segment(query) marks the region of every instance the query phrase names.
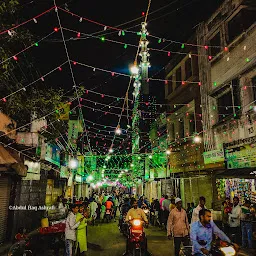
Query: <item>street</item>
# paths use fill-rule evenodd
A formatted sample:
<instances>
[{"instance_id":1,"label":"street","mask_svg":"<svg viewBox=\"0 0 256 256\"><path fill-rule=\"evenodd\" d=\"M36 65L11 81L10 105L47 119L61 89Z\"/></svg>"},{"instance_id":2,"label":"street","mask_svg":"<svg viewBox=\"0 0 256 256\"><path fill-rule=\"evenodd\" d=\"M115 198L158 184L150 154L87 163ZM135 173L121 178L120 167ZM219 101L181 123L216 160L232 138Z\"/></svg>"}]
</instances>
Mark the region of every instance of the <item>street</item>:
<instances>
[{"instance_id":1,"label":"street","mask_svg":"<svg viewBox=\"0 0 256 256\"><path fill-rule=\"evenodd\" d=\"M89 248L87 255L90 256L96 256L100 255L109 256L119 256L123 254L125 250L125 238L119 231L117 225L117 221L112 223L106 223L95 226L88 226L88 242L94 244L100 245L103 250L91 249ZM174 255L173 250L172 241L169 241L166 237L166 232L159 228L150 226L149 228L145 230L147 235L149 252L154 256L159 256L163 255L170 256Z\"/></svg>"}]
</instances>

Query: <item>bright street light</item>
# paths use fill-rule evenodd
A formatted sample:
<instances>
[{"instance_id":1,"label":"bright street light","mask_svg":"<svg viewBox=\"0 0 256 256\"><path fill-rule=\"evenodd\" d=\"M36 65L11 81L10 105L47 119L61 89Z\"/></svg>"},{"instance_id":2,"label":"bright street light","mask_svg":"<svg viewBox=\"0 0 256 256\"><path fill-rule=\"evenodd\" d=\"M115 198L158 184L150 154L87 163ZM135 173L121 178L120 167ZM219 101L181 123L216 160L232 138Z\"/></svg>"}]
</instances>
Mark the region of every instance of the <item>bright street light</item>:
<instances>
[{"instance_id":1,"label":"bright street light","mask_svg":"<svg viewBox=\"0 0 256 256\"><path fill-rule=\"evenodd\" d=\"M76 159L71 159L69 163L69 168L72 169L76 169L78 166L78 160Z\"/></svg>"},{"instance_id":2,"label":"bright street light","mask_svg":"<svg viewBox=\"0 0 256 256\"><path fill-rule=\"evenodd\" d=\"M90 174L87 178L87 182L88 180L89 182L93 180L93 176L91 175Z\"/></svg>"},{"instance_id":3,"label":"bright street light","mask_svg":"<svg viewBox=\"0 0 256 256\"><path fill-rule=\"evenodd\" d=\"M194 139L195 144L196 143L200 143L201 141L201 137L199 136L195 136Z\"/></svg>"},{"instance_id":4,"label":"bright street light","mask_svg":"<svg viewBox=\"0 0 256 256\"><path fill-rule=\"evenodd\" d=\"M135 76L138 75L139 71L139 68L135 65L133 65L130 69L130 70L133 76L134 74Z\"/></svg>"},{"instance_id":5,"label":"bright street light","mask_svg":"<svg viewBox=\"0 0 256 256\"><path fill-rule=\"evenodd\" d=\"M169 155L171 154L171 151L170 150L166 150L166 154Z\"/></svg>"}]
</instances>

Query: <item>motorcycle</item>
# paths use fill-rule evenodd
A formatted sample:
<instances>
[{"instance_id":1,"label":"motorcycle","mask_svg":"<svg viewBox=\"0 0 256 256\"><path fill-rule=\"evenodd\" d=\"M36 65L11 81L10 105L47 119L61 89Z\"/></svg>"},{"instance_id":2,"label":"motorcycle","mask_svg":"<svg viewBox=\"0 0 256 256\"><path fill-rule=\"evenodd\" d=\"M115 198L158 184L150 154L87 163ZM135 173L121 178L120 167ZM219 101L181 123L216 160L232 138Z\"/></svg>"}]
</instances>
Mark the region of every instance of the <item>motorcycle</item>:
<instances>
[{"instance_id":1,"label":"motorcycle","mask_svg":"<svg viewBox=\"0 0 256 256\"><path fill-rule=\"evenodd\" d=\"M237 254L237 253L233 245L229 243L222 241L216 241L216 242L212 244L212 247L209 255L212 256L236 256ZM184 246L180 251L180 256L192 256L192 246ZM203 242L202 245L205 245Z\"/></svg>"},{"instance_id":2,"label":"motorcycle","mask_svg":"<svg viewBox=\"0 0 256 256\"><path fill-rule=\"evenodd\" d=\"M128 226L126 222L125 223L127 213L124 213L124 214L120 216L119 223L119 227L120 233L124 233L122 234L127 237L128 235Z\"/></svg>"},{"instance_id":3,"label":"motorcycle","mask_svg":"<svg viewBox=\"0 0 256 256\"><path fill-rule=\"evenodd\" d=\"M112 210L110 209L106 209L105 216L105 218L108 224L111 220L112 218Z\"/></svg>"},{"instance_id":4,"label":"motorcycle","mask_svg":"<svg viewBox=\"0 0 256 256\"><path fill-rule=\"evenodd\" d=\"M19 255L26 256L32 256L33 254L33 253L30 247L30 242L27 240L22 240L13 244L9 250L8 255L9 256L21 256Z\"/></svg>"},{"instance_id":5,"label":"motorcycle","mask_svg":"<svg viewBox=\"0 0 256 256\"><path fill-rule=\"evenodd\" d=\"M129 232L127 240L127 251L129 251L134 256L143 256L147 254L147 241L146 236L144 230L144 226L143 228L144 221L143 221L139 219L134 219L129 222Z\"/></svg>"}]
</instances>

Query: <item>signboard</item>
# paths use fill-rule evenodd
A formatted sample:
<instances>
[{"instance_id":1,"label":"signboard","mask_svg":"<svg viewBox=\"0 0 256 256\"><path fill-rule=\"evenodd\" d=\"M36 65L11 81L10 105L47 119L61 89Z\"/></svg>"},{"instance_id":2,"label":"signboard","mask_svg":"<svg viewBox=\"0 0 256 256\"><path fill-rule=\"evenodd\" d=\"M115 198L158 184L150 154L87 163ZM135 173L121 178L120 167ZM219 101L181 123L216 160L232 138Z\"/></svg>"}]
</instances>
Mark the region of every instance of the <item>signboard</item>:
<instances>
[{"instance_id":1,"label":"signboard","mask_svg":"<svg viewBox=\"0 0 256 256\"><path fill-rule=\"evenodd\" d=\"M204 160L204 164L212 164L222 162L224 162L225 158L224 157L224 153L223 149L219 150L215 150L206 152L203 153Z\"/></svg>"},{"instance_id":2,"label":"signboard","mask_svg":"<svg viewBox=\"0 0 256 256\"><path fill-rule=\"evenodd\" d=\"M82 155L78 156L77 155L78 165L77 172L79 175L83 175L84 173L84 163L85 165L84 156Z\"/></svg>"},{"instance_id":3,"label":"signboard","mask_svg":"<svg viewBox=\"0 0 256 256\"><path fill-rule=\"evenodd\" d=\"M64 166L61 166L60 171L60 178L69 178L69 174L68 167Z\"/></svg>"},{"instance_id":4,"label":"signboard","mask_svg":"<svg viewBox=\"0 0 256 256\"><path fill-rule=\"evenodd\" d=\"M69 142L74 149L78 148L77 147L77 144L78 134L82 132L83 132L83 127L82 129L81 121L79 120L69 120L68 126L69 126L68 130L68 134Z\"/></svg>"},{"instance_id":5,"label":"signboard","mask_svg":"<svg viewBox=\"0 0 256 256\"><path fill-rule=\"evenodd\" d=\"M41 167L39 162L36 162L25 160L24 165L28 167L27 174L27 176L22 178L24 180L40 180L40 167Z\"/></svg>"},{"instance_id":6,"label":"signboard","mask_svg":"<svg viewBox=\"0 0 256 256\"><path fill-rule=\"evenodd\" d=\"M60 166L60 150L58 146L54 145L46 144L46 147L45 160L58 166L59 168Z\"/></svg>"},{"instance_id":7,"label":"signboard","mask_svg":"<svg viewBox=\"0 0 256 256\"><path fill-rule=\"evenodd\" d=\"M252 167L256 167L256 144L252 144L248 145L245 145L232 148L225 149L225 156L227 164L227 168L230 169L243 168Z\"/></svg>"}]
</instances>

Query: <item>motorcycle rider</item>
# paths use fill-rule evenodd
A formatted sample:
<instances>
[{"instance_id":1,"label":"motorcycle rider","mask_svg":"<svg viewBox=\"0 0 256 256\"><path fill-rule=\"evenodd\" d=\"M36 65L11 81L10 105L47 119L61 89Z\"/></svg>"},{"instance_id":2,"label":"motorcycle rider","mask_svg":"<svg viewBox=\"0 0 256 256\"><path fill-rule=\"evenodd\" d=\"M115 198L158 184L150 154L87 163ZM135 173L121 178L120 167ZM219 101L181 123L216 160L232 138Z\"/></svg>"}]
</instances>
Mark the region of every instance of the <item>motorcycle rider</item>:
<instances>
[{"instance_id":1,"label":"motorcycle rider","mask_svg":"<svg viewBox=\"0 0 256 256\"><path fill-rule=\"evenodd\" d=\"M129 198L125 198L124 201L125 202L121 205L120 214L121 212L119 219L119 227L122 228L123 223L123 219L124 217L130 209L131 208L129 202Z\"/></svg>"},{"instance_id":2,"label":"motorcycle rider","mask_svg":"<svg viewBox=\"0 0 256 256\"><path fill-rule=\"evenodd\" d=\"M213 240L213 234L217 235L220 239L226 242L231 243L230 239L221 231L211 219L211 211L206 209L201 209L199 212L199 219L201 220L192 223L191 228L190 238L192 243L192 255L196 256L207 255L210 253L212 240ZM234 244L235 249L238 249L238 245Z\"/></svg>"},{"instance_id":3,"label":"motorcycle rider","mask_svg":"<svg viewBox=\"0 0 256 256\"><path fill-rule=\"evenodd\" d=\"M133 203L133 208L131 208L128 212L126 216L126 222L127 222L133 219L140 219L146 222L146 224L148 224L148 220L145 213L144 212L141 208L138 208L138 201L135 200Z\"/></svg>"},{"instance_id":4,"label":"motorcycle rider","mask_svg":"<svg viewBox=\"0 0 256 256\"><path fill-rule=\"evenodd\" d=\"M143 221L147 224L148 224L148 220L145 213L144 212L141 208L138 208L138 202L139 201L135 200L133 202L133 208L130 209L127 214L126 217L125 221L128 222L134 219L139 219ZM122 255L128 255L129 240L129 236L127 239L126 248L126 252Z\"/></svg>"}]
</instances>

